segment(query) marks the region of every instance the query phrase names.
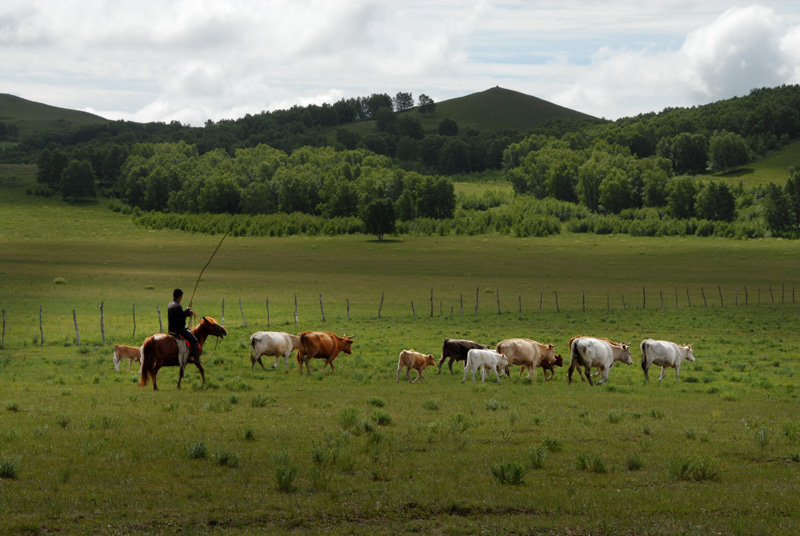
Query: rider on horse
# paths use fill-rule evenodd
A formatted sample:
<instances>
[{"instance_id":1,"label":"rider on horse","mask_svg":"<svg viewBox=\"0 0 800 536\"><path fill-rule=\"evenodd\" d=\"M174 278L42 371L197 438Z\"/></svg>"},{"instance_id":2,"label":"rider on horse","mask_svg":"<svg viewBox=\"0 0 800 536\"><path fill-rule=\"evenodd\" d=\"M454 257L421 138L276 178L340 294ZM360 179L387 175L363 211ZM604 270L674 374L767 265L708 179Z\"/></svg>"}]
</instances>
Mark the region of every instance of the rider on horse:
<instances>
[{"instance_id":1,"label":"rider on horse","mask_svg":"<svg viewBox=\"0 0 800 536\"><path fill-rule=\"evenodd\" d=\"M173 291L173 298L168 307L168 331L181 337L190 343L191 351L190 362L199 362L199 345L197 339L185 325L185 319L190 316L196 316L190 306L184 310L180 303L183 297L183 291L178 288Z\"/></svg>"}]
</instances>

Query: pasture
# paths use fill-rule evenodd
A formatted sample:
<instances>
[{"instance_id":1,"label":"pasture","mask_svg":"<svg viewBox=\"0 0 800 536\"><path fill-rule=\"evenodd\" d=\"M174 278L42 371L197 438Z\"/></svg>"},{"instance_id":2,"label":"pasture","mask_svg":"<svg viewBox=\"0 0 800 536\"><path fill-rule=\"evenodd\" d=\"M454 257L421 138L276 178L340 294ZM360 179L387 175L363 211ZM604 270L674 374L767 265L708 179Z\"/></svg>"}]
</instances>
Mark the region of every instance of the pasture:
<instances>
[{"instance_id":1,"label":"pasture","mask_svg":"<svg viewBox=\"0 0 800 536\"><path fill-rule=\"evenodd\" d=\"M71 207L51 199L32 198L9 186L0 199L0 307L5 311L5 343L0 358L0 533L327 533L684 534L797 534L800 528L800 418L797 413L800 315L794 292L800 285L800 243L787 241L563 235L540 240L502 236L411 237L379 243L365 237L227 238L201 280L192 307L221 321L223 298L228 338L205 346L206 387L190 365L181 391L176 390L177 368L161 369L158 392L138 386L137 370L114 372L111 354L114 344L137 344L158 329L157 306L164 322L172 288L183 287L187 304L197 277L220 238L134 228L127 217L94 205ZM439 356L444 337L469 338L489 345L517 335L555 344L566 360L552 381L518 379L461 384L463 365L454 365L455 375L427 368L424 384L395 383L398 352L410 348ZM312 376L299 375L295 360L288 369L250 371L247 343L251 332L268 329L291 332L320 329L356 335L352 354L337 357L335 373L320 374L321 361L311 362ZM566 385L567 339L582 333L632 342L634 365L614 365L607 386ZM646 336L694 344L696 363L683 363L680 384L669 370L663 381L644 383L637 343ZM101 339L99 308L103 304L105 341ZM77 344L72 318L79 320L81 345Z\"/></svg>"}]
</instances>

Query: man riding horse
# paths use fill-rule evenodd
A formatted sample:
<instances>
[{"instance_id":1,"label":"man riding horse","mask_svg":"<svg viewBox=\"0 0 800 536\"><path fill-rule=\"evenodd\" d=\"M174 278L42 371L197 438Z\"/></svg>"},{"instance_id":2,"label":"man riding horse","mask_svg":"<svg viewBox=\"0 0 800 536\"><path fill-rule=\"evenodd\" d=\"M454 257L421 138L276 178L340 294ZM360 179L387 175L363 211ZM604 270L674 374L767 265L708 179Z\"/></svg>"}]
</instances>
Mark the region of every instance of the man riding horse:
<instances>
[{"instance_id":1,"label":"man riding horse","mask_svg":"<svg viewBox=\"0 0 800 536\"><path fill-rule=\"evenodd\" d=\"M178 335L190 343L191 351L189 362L199 362L199 345L197 339L185 325L185 319L191 316L196 316L190 306L184 310L181 305L183 294L182 289L176 288L173 292L173 300L169 303L168 310L168 331Z\"/></svg>"}]
</instances>

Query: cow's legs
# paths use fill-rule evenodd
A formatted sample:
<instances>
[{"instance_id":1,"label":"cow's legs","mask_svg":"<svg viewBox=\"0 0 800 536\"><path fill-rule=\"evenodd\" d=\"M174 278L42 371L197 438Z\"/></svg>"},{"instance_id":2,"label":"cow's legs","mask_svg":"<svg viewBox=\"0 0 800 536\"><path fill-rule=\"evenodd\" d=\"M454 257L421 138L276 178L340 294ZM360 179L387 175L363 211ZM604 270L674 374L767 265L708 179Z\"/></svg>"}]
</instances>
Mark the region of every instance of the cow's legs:
<instances>
[{"instance_id":1,"label":"cow's legs","mask_svg":"<svg viewBox=\"0 0 800 536\"><path fill-rule=\"evenodd\" d=\"M593 386L595 385L591 377L591 368L588 366L585 367L586 378L587 378L590 385Z\"/></svg>"},{"instance_id":2,"label":"cow's legs","mask_svg":"<svg viewBox=\"0 0 800 536\"><path fill-rule=\"evenodd\" d=\"M665 374L666 368L667 367L662 366L661 369L661 373L659 378L659 382L661 382ZM677 369L676 370L677 372Z\"/></svg>"},{"instance_id":3,"label":"cow's legs","mask_svg":"<svg viewBox=\"0 0 800 536\"><path fill-rule=\"evenodd\" d=\"M648 375L649 369L649 365L647 365L643 364L642 368L643 368L645 379L645 380L649 382L649 373Z\"/></svg>"},{"instance_id":4,"label":"cow's legs","mask_svg":"<svg viewBox=\"0 0 800 536\"><path fill-rule=\"evenodd\" d=\"M418 375L412 383L416 383L418 380L422 383L424 383L423 371L421 369L417 371L418 373Z\"/></svg>"},{"instance_id":5,"label":"cow's legs","mask_svg":"<svg viewBox=\"0 0 800 536\"><path fill-rule=\"evenodd\" d=\"M462 384L463 383L466 381L468 372L466 367L465 366L464 373L462 380Z\"/></svg>"},{"instance_id":6,"label":"cow's legs","mask_svg":"<svg viewBox=\"0 0 800 536\"><path fill-rule=\"evenodd\" d=\"M496 367L493 367L491 370L493 371L496 377L496 378L499 385L501 383L499 377L499 373Z\"/></svg>"},{"instance_id":7,"label":"cow's legs","mask_svg":"<svg viewBox=\"0 0 800 536\"><path fill-rule=\"evenodd\" d=\"M676 365L675 370L675 375L676 381L679 381L679 367L680 366Z\"/></svg>"}]
</instances>

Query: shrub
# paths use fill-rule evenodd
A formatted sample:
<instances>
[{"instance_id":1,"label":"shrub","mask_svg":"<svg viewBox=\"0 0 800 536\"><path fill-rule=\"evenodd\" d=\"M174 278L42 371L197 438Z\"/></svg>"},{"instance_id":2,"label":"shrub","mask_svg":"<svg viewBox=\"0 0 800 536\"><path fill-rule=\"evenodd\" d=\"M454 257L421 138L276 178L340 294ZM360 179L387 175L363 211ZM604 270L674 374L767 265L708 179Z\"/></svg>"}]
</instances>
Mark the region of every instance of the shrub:
<instances>
[{"instance_id":1,"label":"shrub","mask_svg":"<svg viewBox=\"0 0 800 536\"><path fill-rule=\"evenodd\" d=\"M626 461L626 467L631 471L636 471L642 469L644 464L642 457L637 453L632 453L627 456Z\"/></svg>"},{"instance_id":2,"label":"shrub","mask_svg":"<svg viewBox=\"0 0 800 536\"><path fill-rule=\"evenodd\" d=\"M189 443L185 446L187 455L191 459L205 459L207 456L207 449L205 443L202 441L198 441Z\"/></svg>"},{"instance_id":3,"label":"shrub","mask_svg":"<svg viewBox=\"0 0 800 536\"><path fill-rule=\"evenodd\" d=\"M760 426L755 432L754 436L757 444L760 448L764 448L770 443L772 436L772 432L765 426Z\"/></svg>"},{"instance_id":4,"label":"shrub","mask_svg":"<svg viewBox=\"0 0 800 536\"><path fill-rule=\"evenodd\" d=\"M325 470L323 466L313 465L309 469L309 477L313 489L317 491L322 491L327 490L331 477Z\"/></svg>"},{"instance_id":5,"label":"shrub","mask_svg":"<svg viewBox=\"0 0 800 536\"><path fill-rule=\"evenodd\" d=\"M226 451L219 451L214 453L213 458L219 466L235 468L238 467L239 460L237 455L234 453Z\"/></svg>"},{"instance_id":6,"label":"shrub","mask_svg":"<svg viewBox=\"0 0 800 536\"><path fill-rule=\"evenodd\" d=\"M348 407L341 409L338 415L338 419L340 424L342 428L346 430L355 428L358 422L359 416L359 412L357 408L353 407Z\"/></svg>"},{"instance_id":7,"label":"shrub","mask_svg":"<svg viewBox=\"0 0 800 536\"><path fill-rule=\"evenodd\" d=\"M259 408L261 407L265 407L268 405L276 402L276 397L263 394L256 394L251 400L251 406Z\"/></svg>"},{"instance_id":8,"label":"shrub","mask_svg":"<svg viewBox=\"0 0 800 536\"><path fill-rule=\"evenodd\" d=\"M368 400L368 404L372 405L376 407L384 407L386 403L385 400L379 397L373 397Z\"/></svg>"},{"instance_id":9,"label":"shrub","mask_svg":"<svg viewBox=\"0 0 800 536\"><path fill-rule=\"evenodd\" d=\"M590 456L587 454L581 453L576 460L576 466L578 470L588 471L602 474L607 473L607 468L604 461L598 456Z\"/></svg>"},{"instance_id":10,"label":"shrub","mask_svg":"<svg viewBox=\"0 0 800 536\"><path fill-rule=\"evenodd\" d=\"M498 465L492 466L491 471L496 480L502 485L519 485L523 484L524 470L522 466L513 462L503 462Z\"/></svg>"},{"instance_id":11,"label":"shrub","mask_svg":"<svg viewBox=\"0 0 800 536\"><path fill-rule=\"evenodd\" d=\"M679 456L669 461L668 466L670 474L677 480L689 481L691 480L695 481L716 480L720 477L716 464L711 461L703 459L694 460L685 456Z\"/></svg>"},{"instance_id":12,"label":"shrub","mask_svg":"<svg viewBox=\"0 0 800 536\"><path fill-rule=\"evenodd\" d=\"M606 413L608 414L607 415L609 422L614 424L619 423L622 419L624 415L623 411L615 410L611 412Z\"/></svg>"},{"instance_id":13,"label":"shrub","mask_svg":"<svg viewBox=\"0 0 800 536\"><path fill-rule=\"evenodd\" d=\"M0 478L12 479L16 479L19 471L20 465L19 459L16 457L10 456L6 456L0 459Z\"/></svg>"},{"instance_id":14,"label":"shrub","mask_svg":"<svg viewBox=\"0 0 800 536\"><path fill-rule=\"evenodd\" d=\"M380 410L376 410L371 416L372 421L376 423L377 425L382 426L388 426L391 422L391 416L388 412Z\"/></svg>"},{"instance_id":15,"label":"shrub","mask_svg":"<svg viewBox=\"0 0 800 536\"><path fill-rule=\"evenodd\" d=\"M13 412L15 412L19 411L20 407L18 402L14 401L8 401L5 406L6 410Z\"/></svg>"},{"instance_id":16,"label":"shrub","mask_svg":"<svg viewBox=\"0 0 800 536\"><path fill-rule=\"evenodd\" d=\"M538 446L540 447L534 447L529 450L529 456L532 469L540 469L544 468L544 464L546 456L547 450L545 447Z\"/></svg>"},{"instance_id":17,"label":"shrub","mask_svg":"<svg viewBox=\"0 0 800 536\"><path fill-rule=\"evenodd\" d=\"M68 283L67 282L64 278L59 276L60 277L56 277L53 281L53 284L58 285L65 285Z\"/></svg>"},{"instance_id":18,"label":"shrub","mask_svg":"<svg viewBox=\"0 0 800 536\"><path fill-rule=\"evenodd\" d=\"M69 415L64 414L60 414L56 416L56 421L59 426L65 429L67 428L71 421L71 419Z\"/></svg>"},{"instance_id":19,"label":"shrub","mask_svg":"<svg viewBox=\"0 0 800 536\"><path fill-rule=\"evenodd\" d=\"M425 409L431 411L438 411L439 407L439 403L437 401L433 400L426 400L422 405L423 409Z\"/></svg>"},{"instance_id":20,"label":"shrub","mask_svg":"<svg viewBox=\"0 0 800 536\"><path fill-rule=\"evenodd\" d=\"M493 399L486 401L485 405L487 410L495 411L500 407L500 403L496 400Z\"/></svg>"},{"instance_id":21,"label":"shrub","mask_svg":"<svg viewBox=\"0 0 800 536\"><path fill-rule=\"evenodd\" d=\"M330 460L332 456L332 452L325 447L326 446L320 444L315 441L312 441L312 448L311 453L312 461L313 465L323 467L327 465Z\"/></svg>"},{"instance_id":22,"label":"shrub","mask_svg":"<svg viewBox=\"0 0 800 536\"><path fill-rule=\"evenodd\" d=\"M543 440L544 447L549 451L555 453L561 451L563 447L563 443L560 439L552 437L545 437Z\"/></svg>"},{"instance_id":23,"label":"shrub","mask_svg":"<svg viewBox=\"0 0 800 536\"><path fill-rule=\"evenodd\" d=\"M290 493L293 489L293 482L299 469L292 462L288 453L284 451L272 455L272 461L275 466L274 475L278 491L282 493Z\"/></svg>"},{"instance_id":24,"label":"shrub","mask_svg":"<svg viewBox=\"0 0 800 536\"><path fill-rule=\"evenodd\" d=\"M248 425L243 429L242 434L243 439L247 440L248 441L253 441L256 439L255 434L255 432L252 426Z\"/></svg>"}]
</instances>

